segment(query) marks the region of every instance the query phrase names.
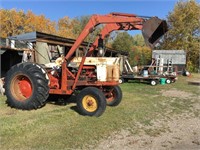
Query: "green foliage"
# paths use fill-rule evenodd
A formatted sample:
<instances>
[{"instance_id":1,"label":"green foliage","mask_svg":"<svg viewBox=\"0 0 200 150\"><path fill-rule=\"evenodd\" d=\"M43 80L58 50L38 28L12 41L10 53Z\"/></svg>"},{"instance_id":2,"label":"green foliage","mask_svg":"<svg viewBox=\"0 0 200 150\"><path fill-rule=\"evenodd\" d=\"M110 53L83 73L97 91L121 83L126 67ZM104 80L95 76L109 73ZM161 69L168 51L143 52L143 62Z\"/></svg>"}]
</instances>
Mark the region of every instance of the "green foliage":
<instances>
[{"instance_id":1,"label":"green foliage","mask_svg":"<svg viewBox=\"0 0 200 150\"><path fill-rule=\"evenodd\" d=\"M137 34L133 36L133 42L134 46L145 46L145 42L143 37L142 34Z\"/></svg>"},{"instance_id":2,"label":"green foliage","mask_svg":"<svg viewBox=\"0 0 200 150\"><path fill-rule=\"evenodd\" d=\"M74 36L76 39L79 35L81 33L88 22L91 16L80 16L82 17L77 17L74 19L73 19L76 24L74 24L73 29ZM93 33L88 36L85 40L85 41L89 42L93 42L98 34L100 33L101 26L97 26L93 32Z\"/></svg>"},{"instance_id":3,"label":"green foliage","mask_svg":"<svg viewBox=\"0 0 200 150\"><path fill-rule=\"evenodd\" d=\"M179 50L183 49L186 50L187 56L187 68L191 71L197 71L199 66L199 59L200 39L200 4L194 0L191 0L187 1L179 1L175 6L173 11L169 13L168 18L170 29L166 35L165 40L162 46L163 49L175 49Z\"/></svg>"},{"instance_id":4,"label":"green foliage","mask_svg":"<svg viewBox=\"0 0 200 150\"><path fill-rule=\"evenodd\" d=\"M116 49L117 50L121 50L130 52L132 50L133 44L133 38L126 32L119 32L117 35L117 36L114 40L112 44L112 48Z\"/></svg>"},{"instance_id":5,"label":"green foliage","mask_svg":"<svg viewBox=\"0 0 200 150\"><path fill-rule=\"evenodd\" d=\"M131 51L130 56L130 63L132 66L136 66L137 64L137 66L146 65L150 64L151 60L151 49L149 47L143 46L134 46L133 49L133 51Z\"/></svg>"},{"instance_id":6,"label":"green foliage","mask_svg":"<svg viewBox=\"0 0 200 150\"><path fill-rule=\"evenodd\" d=\"M133 36L133 49L130 53L130 64L133 66L139 65L137 66L144 65L148 65L151 61L151 49L149 47L145 46L145 42L143 36L140 34L135 34L137 35Z\"/></svg>"},{"instance_id":7,"label":"green foliage","mask_svg":"<svg viewBox=\"0 0 200 150\"><path fill-rule=\"evenodd\" d=\"M116 49L114 50L119 50L128 51L129 53L129 61L131 65L131 66L142 65L147 65L151 60L151 49L149 47L145 46L145 44L143 36L141 34L137 34L134 36L133 37L126 32L121 32L119 33L118 33L112 44L112 48Z\"/></svg>"},{"instance_id":8,"label":"green foliage","mask_svg":"<svg viewBox=\"0 0 200 150\"><path fill-rule=\"evenodd\" d=\"M81 33L85 26L88 22L91 16L82 16L80 17L76 17L74 20L78 23L75 24L73 29L73 33L78 37L79 34Z\"/></svg>"}]
</instances>

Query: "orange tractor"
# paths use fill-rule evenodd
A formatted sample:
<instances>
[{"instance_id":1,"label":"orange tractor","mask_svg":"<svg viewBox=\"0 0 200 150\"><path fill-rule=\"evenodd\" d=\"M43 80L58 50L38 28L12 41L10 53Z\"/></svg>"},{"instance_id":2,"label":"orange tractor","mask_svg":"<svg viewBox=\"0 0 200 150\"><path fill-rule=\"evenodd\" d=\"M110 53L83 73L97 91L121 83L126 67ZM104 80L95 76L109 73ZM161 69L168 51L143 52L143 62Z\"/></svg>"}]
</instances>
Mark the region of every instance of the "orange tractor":
<instances>
[{"instance_id":1,"label":"orange tractor","mask_svg":"<svg viewBox=\"0 0 200 150\"><path fill-rule=\"evenodd\" d=\"M147 17L140 17L133 14L112 13L105 15L93 15L65 57L63 56L57 59L55 63L47 64L39 64L32 62L26 62L15 65L8 71L5 80L5 93L7 97L7 104L11 107L25 110L38 109L45 105L46 101L50 94L59 95L71 95L77 91L79 93L76 97L77 106L79 111L82 115L99 116L105 111L107 105L112 106L116 106L122 101L122 92L119 86L119 58L115 57L102 57L102 49L100 52L101 57L90 57L94 50L102 44L98 38L96 40L88 49L83 57L72 57L76 50L88 35L94 31L96 26L100 24L104 24L101 34L102 41L111 32L115 30L142 30L143 35L147 44L150 46L154 46L159 39L167 30L167 26L166 21L158 19L157 17L145 18Z\"/></svg>"}]
</instances>

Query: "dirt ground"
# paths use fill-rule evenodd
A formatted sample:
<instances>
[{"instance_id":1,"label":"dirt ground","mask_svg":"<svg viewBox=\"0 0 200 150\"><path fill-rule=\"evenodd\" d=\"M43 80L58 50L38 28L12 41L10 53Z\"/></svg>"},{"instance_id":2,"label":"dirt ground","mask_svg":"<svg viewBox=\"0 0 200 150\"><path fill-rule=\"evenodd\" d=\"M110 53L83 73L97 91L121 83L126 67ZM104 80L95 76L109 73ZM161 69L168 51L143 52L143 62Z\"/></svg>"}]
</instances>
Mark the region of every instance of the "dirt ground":
<instances>
[{"instance_id":1,"label":"dirt ground","mask_svg":"<svg viewBox=\"0 0 200 150\"><path fill-rule=\"evenodd\" d=\"M95 149L98 150L106 149L115 150L136 150L140 149L145 150L166 150L170 149L175 150L200 150L200 116L195 116L193 112L186 112L179 115L173 116L168 116L168 119L158 120L154 121L152 126L147 126L139 125L140 129L142 129L138 135L134 135L127 130L123 130L117 133L113 133L110 137L101 141ZM162 96L171 97L187 98L193 96L191 93L189 93L175 89L172 89L168 91L161 91ZM193 110L200 111L200 100L198 103L194 103ZM164 130L164 132L160 132L152 134L145 134L145 130L156 132L157 131ZM200 99L200 96L197 98Z\"/></svg>"}]
</instances>

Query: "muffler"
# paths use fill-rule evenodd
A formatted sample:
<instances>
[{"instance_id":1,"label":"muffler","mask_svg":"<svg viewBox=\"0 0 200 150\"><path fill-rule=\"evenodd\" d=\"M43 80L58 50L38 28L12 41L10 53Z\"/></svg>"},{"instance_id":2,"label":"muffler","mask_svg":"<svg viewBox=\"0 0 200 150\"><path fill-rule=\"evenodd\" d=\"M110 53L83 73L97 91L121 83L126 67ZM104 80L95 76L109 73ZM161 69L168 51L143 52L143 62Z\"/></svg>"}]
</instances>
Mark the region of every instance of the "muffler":
<instances>
[{"instance_id":1,"label":"muffler","mask_svg":"<svg viewBox=\"0 0 200 150\"><path fill-rule=\"evenodd\" d=\"M154 47L158 42L161 37L168 31L167 22L164 20L162 20L156 17L153 17L143 23L142 33L145 40L145 43L152 48L154 48Z\"/></svg>"}]
</instances>

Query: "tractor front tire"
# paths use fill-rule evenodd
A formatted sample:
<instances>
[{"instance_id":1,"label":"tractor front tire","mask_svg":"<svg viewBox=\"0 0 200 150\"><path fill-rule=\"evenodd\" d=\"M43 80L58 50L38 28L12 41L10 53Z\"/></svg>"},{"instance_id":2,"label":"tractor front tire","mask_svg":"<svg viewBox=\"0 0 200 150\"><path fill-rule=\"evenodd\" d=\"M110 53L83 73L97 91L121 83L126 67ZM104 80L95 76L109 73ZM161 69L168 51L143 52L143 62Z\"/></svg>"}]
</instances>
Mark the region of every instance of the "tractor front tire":
<instances>
[{"instance_id":1,"label":"tractor front tire","mask_svg":"<svg viewBox=\"0 0 200 150\"><path fill-rule=\"evenodd\" d=\"M122 99L122 92L120 87L118 86L113 86L115 87L111 87L109 90L109 93L106 97L107 105L110 106L115 106L119 105Z\"/></svg>"},{"instance_id":2,"label":"tractor front tire","mask_svg":"<svg viewBox=\"0 0 200 150\"><path fill-rule=\"evenodd\" d=\"M37 109L40 108L45 105L46 99L48 98L49 94L49 88L48 83L49 81L46 75L46 71L39 65L34 63L27 62L25 63L21 63L14 66L8 71L5 80L5 93L7 97L7 103L9 107L25 110Z\"/></svg>"},{"instance_id":3,"label":"tractor front tire","mask_svg":"<svg viewBox=\"0 0 200 150\"><path fill-rule=\"evenodd\" d=\"M106 108L106 99L102 91L97 88L93 87L87 87L82 90L81 91L77 96L77 106L80 113L80 114L90 116L94 116L98 117L102 115Z\"/></svg>"}]
</instances>

